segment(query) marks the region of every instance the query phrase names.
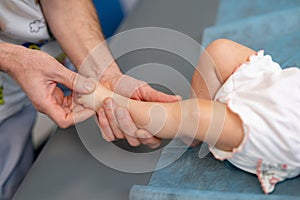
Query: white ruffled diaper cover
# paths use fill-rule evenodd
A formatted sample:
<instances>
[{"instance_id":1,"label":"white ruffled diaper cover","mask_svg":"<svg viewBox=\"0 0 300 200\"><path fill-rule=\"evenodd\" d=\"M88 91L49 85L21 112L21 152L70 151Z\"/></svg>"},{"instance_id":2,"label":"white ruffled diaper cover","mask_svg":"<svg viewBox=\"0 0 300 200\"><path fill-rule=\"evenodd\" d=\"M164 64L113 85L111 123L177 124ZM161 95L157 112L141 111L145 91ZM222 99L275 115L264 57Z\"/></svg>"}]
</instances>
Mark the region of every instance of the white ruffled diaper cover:
<instances>
[{"instance_id":1,"label":"white ruffled diaper cover","mask_svg":"<svg viewBox=\"0 0 300 200\"><path fill-rule=\"evenodd\" d=\"M240 66L228 79L219 90L215 96L215 100L225 104L235 113L239 115L243 123L245 136L239 147L230 152L225 152L210 145L210 150L216 158L222 160L226 159L238 168L257 175L260 182L265 193L271 193L275 188L276 183L299 175L300 171L300 70L297 68L290 68L282 70L278 64L272 61L271 55L264 55L264 51L259 51L257 54L250 57L248 62Z\"/></svg>"}]
</instances>

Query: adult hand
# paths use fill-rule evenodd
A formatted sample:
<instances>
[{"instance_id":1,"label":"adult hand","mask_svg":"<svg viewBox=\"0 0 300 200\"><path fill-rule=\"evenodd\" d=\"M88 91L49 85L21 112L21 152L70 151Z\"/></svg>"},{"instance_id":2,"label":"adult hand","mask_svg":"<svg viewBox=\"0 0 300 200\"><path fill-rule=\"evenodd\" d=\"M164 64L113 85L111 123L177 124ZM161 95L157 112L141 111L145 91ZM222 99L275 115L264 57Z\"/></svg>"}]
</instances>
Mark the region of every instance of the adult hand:
<instances>
[{"instance_id":1,"label":"adult hand","mask_svg":"<svg viewBox=\"0 0 300 200\"><path fill-rule=\"evenodd\" d=\"M79 73L86 77L90 77L94 79L99 80L100 84L104 85L111 90L126 97L143 101L172 102L182 99L177 96L168 95L155 90L144 82L122 74L118 66L110 52L105 42L102 42L94 48L79 66ZM98 112L98 120L103 138L108 141L112 141L125 138L131 146L139 146L141 143L153 148L159 147L161 143L161 139L155 137L148 132L142 129L138 129L136 125L133 122L128 111L124 108L118 108L116 104L110 99L105 99L103 106Z\"/></svg>"},{"instance_id":2,"label":"adult hand","mask_svg":"<svg viewBox=\"0 0 300 200\"><path fill-rule=\"evenodd\" d=\"M56 85L59 83L64 85L70 89L79 93L87 94L91 92L95 89L95 85L91 80L87 79L80 75L67 69L63 66L51 56L41 51L27 49L20 46L8 44L1 44L5 46L0 51L6 55L5 63L2 63L2 68L16 80L23 89L37 110L50 116L60 127L65 128L77 122L80 122L85 120L94 114L94 112L73 103L71 96L64 96L63 91Z\"/></svg>"},{"instance_id":3,"label":"adult hand","mask_svg":"<svg viewBox=\"0 0 300 200\"><path fill-rule=\"evenodd\" d=\"M103 137L108 141L113 141L113 140L126 138L129 144L133 146L137 146L141 144L145 144L151 148L157 148L161 143L161 139L157 138L150 133L143 129L138 129L134 123L127 109L117 106L115 102L110 98L109 98L104 101L104 105L98 112L98 119L100 127L101 128ZM124 75L116 69L115 73L110 72L110 76L104 76L100 79L100 83L111 89L113 91L124 96L134 99L143 101L162 102L172 102L177 101L181 99L181 97L169 95L155 90L145 82L138 80L128 76Z\"/></svg>"},{"instance_id":4,"label":"adult hand","mask_svg":"<svg viewBox=\"0 0 300 200\"><path fill-rule=\"evenodd\" d=\"M112 60L110 53L106 47L97 16L96 12L91 1L83 1L73 0L70 4L70 1L53 0L49 1L45 0L40 0L46 20L54 35L72 62L84 77L100 78L102 83L106 83L109 88L114 89L116 83L122 76L117 65L113 67L106 68ZM118 118L119 123L115 120L113 109L105 108L104 106L100 113L104 111L105 117L103 117L99 114L99 120L103 135L107 139L111 141L117 138L122 138L126 137L131 145L136 146L142 142L143 144L149 143L157 145L149 145L150 147L160 146L160 140L153 137L145 140L143 139L140 140L135 137L135 133L136 127L129 116L128 112L126 113L125 118ZM125 89L120 93L126 96L141 100L150 101L157 101L168 102L177 100L177 97L165 95L154 90L149 86L145 84L140 88L132 92L131 84L136 85L140 82L133 79L124 85ZM137 133L143 133L143 130L138 130ZM105 45L98 46L99 42ZM124 134L125 132L129 134Z\"/></svg>"}]
</instances>

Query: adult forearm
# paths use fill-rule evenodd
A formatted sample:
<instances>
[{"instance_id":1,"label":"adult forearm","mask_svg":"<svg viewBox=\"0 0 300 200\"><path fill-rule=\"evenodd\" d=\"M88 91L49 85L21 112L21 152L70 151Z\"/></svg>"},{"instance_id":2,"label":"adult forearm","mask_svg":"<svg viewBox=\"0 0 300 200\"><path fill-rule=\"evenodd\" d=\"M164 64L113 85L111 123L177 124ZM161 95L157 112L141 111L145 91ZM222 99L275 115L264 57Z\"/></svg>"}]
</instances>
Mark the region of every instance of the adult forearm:
<instances>
[{"instance_id":1,"label":"adult forearm","mask_svg":"<svg viewBox=\"0 0 300 200\"><path fill-rule=\"evenodd\" d=\"M7 69L7 65L6 63L10 56L10 49L9 51L10 46L9 44L2 42L0 42L0 70L6 72L7 72L8 68Z\"/></svg>"},{"instance_id":2,"label":"adult forearm","mask_svg":"<svg viewBox=\"0 0 300 200\"><path fill-rule=\"evenodd\" d=\"M12 72L15 70L16 70L21 67L18 67L25 61L21 61L21 55L25 54L26 50L25 48L21 46L3 42L0 42L0 70L10 74L12 76L13 76Z\"/></svg>"},{"instance_id":3,"label":"adult forearm","mask_svg":"<svg viewBox=\"0 0 300 200\"><path fill-rule=\"evenodd\" d=\"M50 28L55 37L58 41L77 69L79 68L84 60L94 48L105 40L103 36L96 11L91 0L40 0L40 1L45 17ZM106 65L107 60L112 60L110 52L104 44L100 51L101 55L98 55L97 60L92 60L96 63L89 63L94 69L90 70L88 75L93 76L92 71L95 75L101 73L102 68Z\"/></svg>"}]
</instances>

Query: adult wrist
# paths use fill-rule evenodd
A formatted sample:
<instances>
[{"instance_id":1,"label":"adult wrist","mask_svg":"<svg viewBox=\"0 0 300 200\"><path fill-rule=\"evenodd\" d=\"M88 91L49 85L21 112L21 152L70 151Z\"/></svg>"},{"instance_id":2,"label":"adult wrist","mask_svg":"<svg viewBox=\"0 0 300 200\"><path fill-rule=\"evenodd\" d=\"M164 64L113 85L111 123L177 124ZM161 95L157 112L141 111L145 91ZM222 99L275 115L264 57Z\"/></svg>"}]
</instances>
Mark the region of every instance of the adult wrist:
<instances>
[{"instance_id":1,"label":"adult wrist","mask_svg":"<svg viewBox=\"0 0 300 200\"><path fill-rule=\"evenodd\" d=\"M90 52L77 68L79 73L87 77L90 77L98 79L105 77L106 78L112 77L117 75L122 74L117 64L110 51L104 41L102 43L98 45L91 51Z\"/></svg>"}]
</instances>

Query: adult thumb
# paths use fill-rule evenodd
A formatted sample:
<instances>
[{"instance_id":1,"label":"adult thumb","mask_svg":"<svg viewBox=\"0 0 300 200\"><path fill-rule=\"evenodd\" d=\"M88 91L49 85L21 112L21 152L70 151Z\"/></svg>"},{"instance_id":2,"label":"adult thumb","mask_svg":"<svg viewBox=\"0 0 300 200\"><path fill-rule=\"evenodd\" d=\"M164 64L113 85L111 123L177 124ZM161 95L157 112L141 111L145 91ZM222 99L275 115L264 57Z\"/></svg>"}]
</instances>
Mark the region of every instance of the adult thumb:
<instances>
[{"instance_id":1,"label":"adult thumb","mask_svg":"<svg viewBox=\"0 0 300 200\"><path fill-rule=\"evenodd\" d=\"M59 80L57 80L57 81L65 86L70 89L74 91L79 93L86 94L90 93L94 91L96 86L95 81L94 81L91 79L89 79L77 73L72 71L65 68L64 69L59 75Z\"/></svg>"}]
</instances>

